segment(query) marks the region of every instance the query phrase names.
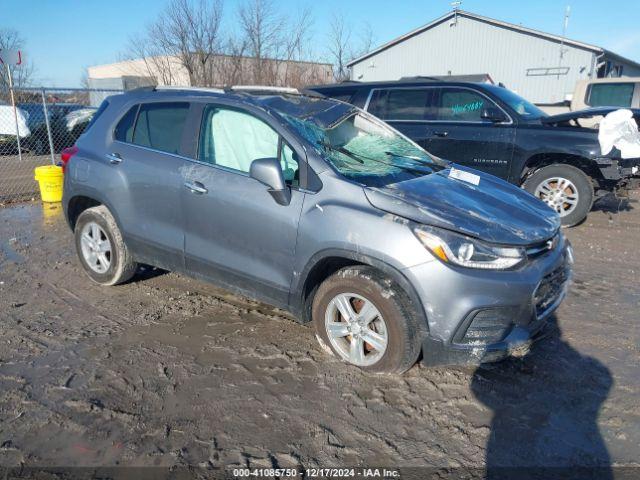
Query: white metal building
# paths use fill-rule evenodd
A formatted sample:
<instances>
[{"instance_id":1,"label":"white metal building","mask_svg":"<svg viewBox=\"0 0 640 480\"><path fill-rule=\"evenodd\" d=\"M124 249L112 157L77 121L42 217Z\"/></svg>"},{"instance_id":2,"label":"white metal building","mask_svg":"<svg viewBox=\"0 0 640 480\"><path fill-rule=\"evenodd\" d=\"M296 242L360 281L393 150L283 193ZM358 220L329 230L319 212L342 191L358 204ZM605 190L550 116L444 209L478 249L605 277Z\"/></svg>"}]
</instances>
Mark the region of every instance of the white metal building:
<instances>
[{"instance_id":1,"label":"white metal building","mask_svg":"<svg viewBox=\"0 0 640 480\"><path fill-rule=\"evenodd\" d=\"M573 92L577 80L589 78L616 76L640 76L640 64L597 46L575 41L554 35L458 10L449 13L421 27L391 41L349 63L352 80L365 81L394 80L414 76L463 75L486 71L495 82L500 82L534 103L551 103L560 102Z\"/></svg>"}]
</instances>

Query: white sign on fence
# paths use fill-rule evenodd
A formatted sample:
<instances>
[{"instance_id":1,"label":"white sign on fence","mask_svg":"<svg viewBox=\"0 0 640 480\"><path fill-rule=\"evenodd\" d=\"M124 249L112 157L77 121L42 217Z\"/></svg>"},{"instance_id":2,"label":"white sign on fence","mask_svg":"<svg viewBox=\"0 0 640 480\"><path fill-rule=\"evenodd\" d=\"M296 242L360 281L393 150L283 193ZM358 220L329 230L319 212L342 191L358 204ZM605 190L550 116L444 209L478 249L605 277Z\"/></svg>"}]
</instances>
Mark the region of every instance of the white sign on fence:
<instances>
[{"instance_id":1,"label":"white sign on fence","mask_svg":"<svg viewBox=\"0 0 640 480\"><path fill-rule=\"evenodd\" d=\"M0 64L9 65L20 65L22 62L22 53L20 50L8 49L0 50Z\"/></svg>"}]
</instances>

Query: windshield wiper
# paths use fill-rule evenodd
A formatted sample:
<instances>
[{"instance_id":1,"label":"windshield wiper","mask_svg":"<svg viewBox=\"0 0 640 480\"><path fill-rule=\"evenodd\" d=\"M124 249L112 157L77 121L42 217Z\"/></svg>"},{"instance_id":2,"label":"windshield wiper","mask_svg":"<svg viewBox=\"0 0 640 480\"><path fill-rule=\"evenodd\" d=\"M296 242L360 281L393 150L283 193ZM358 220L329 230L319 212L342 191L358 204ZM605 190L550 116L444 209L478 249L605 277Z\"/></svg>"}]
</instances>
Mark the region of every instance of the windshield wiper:
<instances>
[{"instance_id":1,"label":"windshield wiper","mask_svg":"<svg viewBox=\"0 0 640 480\"><path fill-rule=\"evenodd\" d=\"M356 154L348 150L343 147L337 147L327 142L319 141L318 144L326 148L343 154L364 165L364 161Z\"/></svg>"}]
</instances>

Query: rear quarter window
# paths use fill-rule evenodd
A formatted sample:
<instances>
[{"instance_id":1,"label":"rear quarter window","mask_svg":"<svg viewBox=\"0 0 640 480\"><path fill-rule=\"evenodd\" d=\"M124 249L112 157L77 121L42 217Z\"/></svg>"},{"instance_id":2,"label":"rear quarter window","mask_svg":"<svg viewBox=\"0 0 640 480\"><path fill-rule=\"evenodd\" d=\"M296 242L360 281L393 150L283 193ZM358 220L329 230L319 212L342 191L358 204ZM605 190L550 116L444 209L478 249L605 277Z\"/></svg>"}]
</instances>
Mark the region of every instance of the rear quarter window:
<instances>
[{"instance_id":1,"label":"rear quarter window","mask_svg":"<svg viewBox=\"0 0 640 480\"><path fill-rule=\"evenodd\" d=\"M139 107L139 105L134 105L136 106L130 108L128 112L124 115L117 125L114 132L114 136L115 140L128 143L131 143L133 138L133 130Z\"/></svg>"},{"instance_id":2,"label":"rear quarter window","mask_svg":"<svg viewBox=\"0 0 640 480\"><path fill-rule=\"evenodd\" d=\"M87 125L85 129L85 132L89 131L89 130L94 124L97 120L107 108L109 104L108 100L104 100L100 105L98 109L96 110L91 119Z\"/></svg>"}]
</instances>

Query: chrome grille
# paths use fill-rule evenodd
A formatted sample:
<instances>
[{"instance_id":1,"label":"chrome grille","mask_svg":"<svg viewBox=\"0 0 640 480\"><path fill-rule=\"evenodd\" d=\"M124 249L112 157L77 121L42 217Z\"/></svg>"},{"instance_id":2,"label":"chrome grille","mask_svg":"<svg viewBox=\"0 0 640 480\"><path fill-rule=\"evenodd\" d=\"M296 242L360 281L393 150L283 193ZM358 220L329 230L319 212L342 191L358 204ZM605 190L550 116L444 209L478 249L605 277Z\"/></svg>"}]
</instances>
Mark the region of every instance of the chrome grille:
<instances>
[{"instance_id":1,"label":"chrome grille","mask_svg":"<svg viewBox=\"0 0 640 480\"><path fill-rule=\"evenodd\" d=\"M535 258L540 256L555 249L559 241L559 234L556 235L549 239L539 243L531 246L526 249L526 253L528 258Z\"/></svg>"}]
</instances>

